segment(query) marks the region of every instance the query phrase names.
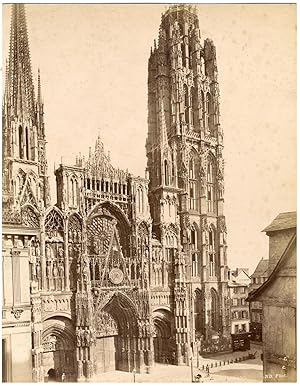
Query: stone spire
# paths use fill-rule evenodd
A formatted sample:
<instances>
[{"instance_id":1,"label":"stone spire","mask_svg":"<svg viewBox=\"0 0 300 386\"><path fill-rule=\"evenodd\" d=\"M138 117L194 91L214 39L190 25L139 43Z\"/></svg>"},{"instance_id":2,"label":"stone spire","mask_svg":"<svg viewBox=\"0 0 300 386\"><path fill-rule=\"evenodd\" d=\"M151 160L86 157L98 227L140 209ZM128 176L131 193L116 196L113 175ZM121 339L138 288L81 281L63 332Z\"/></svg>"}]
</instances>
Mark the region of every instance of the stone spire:
<instances>
[{"instance_id":1,"label":"stone spire","mask_svg":"<svg viewBox=\"0 0 300 386\"><path fill-rule=\"evenodd\" d=\"M42 97L41 86L41 82L40 69L38 69L38 75L37 92L36 111L38 134L39 139L44 139L45 137L44 124L44 105Z\"/></svg>"},{"instance_id":2,"label":"stone spire","mask_svg":"<svg viewBox=\"0 0 300 386\"><path fill-rule=\"evenodd\" d=\"M24 4L13 4L12 9L9 50L5 81L5 92L3 100L3 117L2 124L3 146L3 167L4 171L3 184L3 205L8 211L15 210L20 211L21 207L25 202L19 198L24 197L24 186L17 191L14 187L14 181L20 178L20 169L39 177L37 182L40 188L39 198L36 191L35 203L38 207L50 205L50 193L47 169L46 144L43 111L43 103L41 93L41 86L40 73L38 73L38 87L37 100L35 97L26 20Z\"/></svg>"},{"instance_id":3,"label":"stone spire","mask_svg":"<svg viewBox=\"0 0 300 386\"><path fill-rule=\"evenodd\" d=\"M34 102L35 101L31 65L29 45L24 4L12 4L12 14L9 52L8 71L8 85L6 85L11 109L10 115L16 117L27 119L29 118L34 119L35 115Z\"/></svg>"}]
</instances>

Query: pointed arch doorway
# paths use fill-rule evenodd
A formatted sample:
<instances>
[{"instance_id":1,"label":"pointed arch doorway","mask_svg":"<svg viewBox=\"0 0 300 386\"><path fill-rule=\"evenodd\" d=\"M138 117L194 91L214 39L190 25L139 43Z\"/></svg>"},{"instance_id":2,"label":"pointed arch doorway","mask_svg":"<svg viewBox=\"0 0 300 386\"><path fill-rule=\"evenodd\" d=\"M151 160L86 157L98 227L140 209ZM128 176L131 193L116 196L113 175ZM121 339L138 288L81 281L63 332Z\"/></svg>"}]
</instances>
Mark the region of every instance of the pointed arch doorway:
<instances>
[{"instance_id":1,"label":"pointed arch doorway","mask_svg":"<svg viewBox=\"0 0 300 386\"><path fill-rule=\"evenodd\" d=\"M55 373L55 380L61 380L61 376L64 372L66 381L76 381L76 358L75 341L74 328L71 321L64 317L56 317L48 319L44 322L43 338L42 340L43 348L42 363L44 371L44 377L47 381L49 369L53 373Z\"/></svg>"},{"instance_id":2,"label":"pointed arch doorway","mask_svg":"<svg viewBox=\"0 0 300 386\"><path fill-rule=\"evenodd\" d=\"M174 342L172 338L171 329L171 316L169 311L162 309L160 309L155 311L153 315L153 319L155 330L155 334L153 339L154 349L154 361L157 363L175 363L175 346Z\"/></svg>"},{"instance_id":3,"label":"pointed arch doorway","mask_svg":"<svg viewBox=\"0 0 300 386\"><path fill-rule=\"evenodd\" d=\"M131 372L134 369L139 370L140 366L140 359L138 343L137 313L132 302L126 295L121 292L116 292L110 298L106 304L98 310L95 315L96 337L95 361L97 374L110 371L118 370Z\"/></svg>"}]
</instances>

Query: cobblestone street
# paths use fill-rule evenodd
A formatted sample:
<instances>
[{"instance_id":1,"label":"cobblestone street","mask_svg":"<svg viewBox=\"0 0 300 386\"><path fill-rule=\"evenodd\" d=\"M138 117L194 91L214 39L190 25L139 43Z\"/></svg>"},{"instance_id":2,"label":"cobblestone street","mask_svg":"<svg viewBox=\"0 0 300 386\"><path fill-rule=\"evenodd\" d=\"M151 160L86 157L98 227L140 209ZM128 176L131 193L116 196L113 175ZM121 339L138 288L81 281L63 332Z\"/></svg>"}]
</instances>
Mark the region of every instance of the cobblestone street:
<instances>
[{"instance_id":1,"label":"cobblestone street","mask_svg":"<svg viewBox=\"0 0 300 386\"><path fill-rule=\"evenodd\" d=\"M193 374L194 378L199 372L202 376L202 382L206 383L207 382L215 383L222 382L262 382L263 380L262 362L260 358L260 350L251 350L252 353L256 351L256 358L237 363L228 364L216 367L210 368L210 375L207 376L206 372L202 370L202 366L213 363L237 358L248 354L239 352L220 355L210 358L199 358L199 364L200 372L196 366L196 359L194 359ZM148 382L177 382L190 383L192 378L191 369L189 366L179 366L160 364L155 364L151 374L135 374L135 383ZM134 375L131 373L117 371L103 373L94 379L95 382L134 382Z\"/></svg>"}]
</instances>

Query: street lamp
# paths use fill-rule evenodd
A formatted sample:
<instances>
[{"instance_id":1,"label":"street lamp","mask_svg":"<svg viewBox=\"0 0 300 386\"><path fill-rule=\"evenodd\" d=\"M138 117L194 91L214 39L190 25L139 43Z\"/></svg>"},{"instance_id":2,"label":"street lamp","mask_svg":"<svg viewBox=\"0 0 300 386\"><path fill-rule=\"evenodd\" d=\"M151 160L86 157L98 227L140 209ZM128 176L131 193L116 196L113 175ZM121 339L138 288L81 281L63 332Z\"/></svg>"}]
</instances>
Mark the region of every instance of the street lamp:
<instances>
[{"instance_id":1,"label":"street lamp","mask_svg":"<svg viewBox=\"0 0 300 386\"><path fill-rule=\"evenodd\" d=\"M135 384L136 371L135 367L132 371L133 375L133 381Z\"/></svg>"}]
</instances>

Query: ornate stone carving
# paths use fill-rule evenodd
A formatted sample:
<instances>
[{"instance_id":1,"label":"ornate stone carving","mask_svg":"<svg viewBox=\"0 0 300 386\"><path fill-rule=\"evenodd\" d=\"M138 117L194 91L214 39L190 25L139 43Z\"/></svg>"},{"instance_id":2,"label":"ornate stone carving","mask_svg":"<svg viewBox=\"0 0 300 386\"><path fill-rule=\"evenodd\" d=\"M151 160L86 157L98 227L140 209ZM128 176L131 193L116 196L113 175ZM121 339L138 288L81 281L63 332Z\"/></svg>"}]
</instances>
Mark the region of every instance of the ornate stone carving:
<instances>
[{"instance_id":1,"label":"ornate stone carving","mask_svg":"<svg viewBox=\"0 0 300 386\"><path fill-rule=\"evenodd\" d=\"M20 224L22 223L21 213L20 212L8 210L4 209L2 213L2 221L3 223Z\"/></svg>"},{"instance_id":2,"label":"ornate stone carving","mask_svg":"<svg viewBox=\"0 0 300 386\"><path fill-rule=\"evenodd\" d=\"M97 313L95 320L96 332L96 336L99 337L110 336L119 334L118 333L118 329L116 321L113 319L111 315L104 311L101 311Z\"/></svg>"},{"instance_id":3,"label":"ornate stone carving","mask_svg":"<svg viewBox=\"0 0 300 386\"><path fill-rule=\"evenodd\" d=\"M27 206L23 209L22 210L21 214L22 220L22 224L29 227L38 228L40 227L40 224L39 219L37 215L31 207Z\"/></svg>"},{"instance_id":4,"label":"ornate stone carving","mask_svg":"<svg viewBox=\"0 0 300 386\"><path fill-rule=\"evenodd\" d=\"M70 312L70 298L65 296L54 296L50 295L42 298L42 310L45 312L63 311L67 311Z\"/></svg>"},{"instance_id":5,"label":"ornate stone carving","mask_svg":"<svg viewBox=\"0 0 300 386\"><path fill-rule=\"evenodd\" d=\"M175 287L174 290L174 295L175 301L179 301L184 302L186 299L186 288L184 287Z\"/></svg>"},{"instance_id":6,"label":"ornate stone carving","mask_svg":"<svg viewBox=\"0 0 300 386\"><path fill-rule=\"evenodd\" d=\"M43 339L43 344L42 342L43 348L43 352L49 352L56 351L57 347L57 337L54 335L49 335Z\"/></svg>"},{"instance_id":7,"label":"ornate stone carving","mask_svg":"<svg viewBox=\"0 0 300 386\"><path fill-rule=\"evenodd\" d=\"M11 312L17 320L19 320L24 310L21 308L12 308Z\"/></svg>"}]
</instances>

